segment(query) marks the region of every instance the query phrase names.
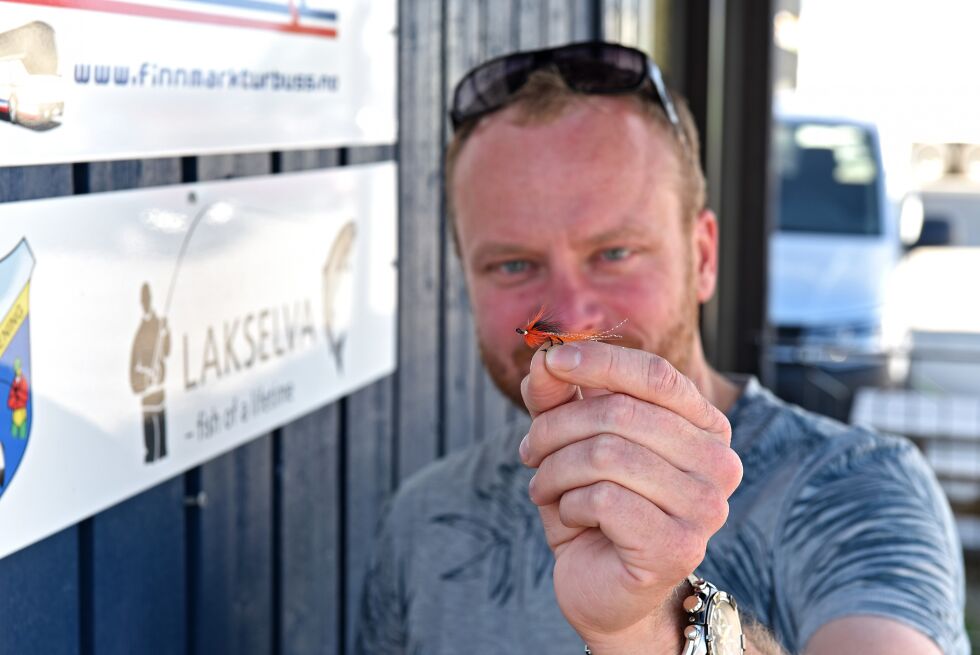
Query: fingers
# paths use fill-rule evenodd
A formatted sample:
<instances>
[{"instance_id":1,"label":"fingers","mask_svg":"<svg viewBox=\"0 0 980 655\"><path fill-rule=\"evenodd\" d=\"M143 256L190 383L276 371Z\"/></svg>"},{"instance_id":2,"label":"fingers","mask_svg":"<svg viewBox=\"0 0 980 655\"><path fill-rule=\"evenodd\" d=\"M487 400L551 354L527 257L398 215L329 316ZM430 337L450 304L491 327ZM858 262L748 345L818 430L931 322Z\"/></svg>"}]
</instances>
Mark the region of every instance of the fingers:
<instances>
[{"instance_id":1,"label":"fingers","mask_svg":"<svg viewBox=\"0 0 980 655\"><path fill-rule=\"evenodd\" d=\"M545 365L545 348L540 348L532 357L529 375L524 378L521 386L522 396L532 418L541 413L578 397L578 387L551 374Z\"/></svg>"},{"instance_id":2,"label":"fingers","mask_svg":"<svg viewBox=\"0 0 980 655\"><path fill-rule=\"evenodd\" d=\"M663 358L645 351L614 346L599 342L583 341L549 348L545 358L548 374L569 384L592 388L599 388L630 395L636 398L662 406L682 416L698 427L719 435L730 442L730 427L723 413L708 402L693 383ZM532 368L532 383L535 374Z\"/></svg>"},{"instance_id":3,"label":"fingers","mask_svg":"<svg viewBox=\"0 0 980 655\"><path fill-rule=\"evenodd\" d=\"M611 394L562 405L541 414L534 419L521 450L522 459L525 465L534 468L539 467L546 458L573 444L591 439L597 435L614 434L652 452L678 470L714 484L730 495L741 481L742 471L741 463L736 454L718 437L696 427L675 413L663 408L623 394Z\"/></svg>"},{"instance_id":4,"label":"fingers","mask_svg":"<svg viewBox=\"0 0 980 655\"><path fill-rule=\"evenodd\" d=\"M611 482L636 494L669 515L682 519L706 524L713 532L722 526L727 514L726 495L711 485L681 472L658 455L643 447L612 434L603 434L591 439L577 442L556 452L542 463L529 488L530 499L537 505L548 505L559 501L564 493L605 481ZM721 523L714 524L720 517Z\"/></svg>"},{"instance_id":5,"label":"fingers","mask_svg":"<svg viewBox=\"0 0 980 655\"><path fill-rule=\"evenodd\" d=\"M630 586L643 587L675 584L679 571L694 571L704 558L707 537L701 529L673 518L637 494L612 482L604 481L585 487L577 488L564 494L559 502L539 508L549 545L557 556L575 538L591 529L598 529L616 551L627 575L624 582Z\"/></svg>"},{"instance_id":6,"label":"fingers","mask_svg":"<svg viewBox=\"0 0 980 655\"><path fill-rule=\"evenodd\" d=\"M595 548L614 549L630 584L671 584L701 563L708 539L724 525L728 515L728 499L742 479L741 461L730 447L731 429L726 417L703 396L695 385L664 359L649 353L591 341L557 346L535 354L521 391L534 420L521 448L521 458L527 466L539 468L528 491L532 501L538 505L548 542L558 557L565 546L577 554L590 534L596 533Z\"/></svg>"},{"instance_id":7,"label":"fingers","mask_svg":"<svg viewBox=\"0 0 980 655\"><path fill-rule=\"evenodd\" d=\"M562 549L590 527L577 523L570 523L566 525L561 518L558 503L538 507L547 543L557 558L560 554Z\"/></svg>"}]
</instances>

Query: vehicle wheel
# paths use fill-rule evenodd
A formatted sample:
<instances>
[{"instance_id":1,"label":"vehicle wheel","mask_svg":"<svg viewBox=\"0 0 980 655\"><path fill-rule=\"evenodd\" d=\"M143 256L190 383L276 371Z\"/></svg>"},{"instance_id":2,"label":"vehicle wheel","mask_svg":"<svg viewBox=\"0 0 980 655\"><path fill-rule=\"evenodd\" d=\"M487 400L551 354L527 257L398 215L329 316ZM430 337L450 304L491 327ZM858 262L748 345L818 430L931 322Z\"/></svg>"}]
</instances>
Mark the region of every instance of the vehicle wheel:
<instances>
[{"instance_id":1,"label":"vehicle wheel","mask_svg":"<svg viewBox=\"0 0 980 655\"><path fill-rule=\"evenodd\" d=\"M16 96L11 96L8 107L8 115L9 119L12 124L17 124L17 101Z\"/></svg>"}]
</instances>

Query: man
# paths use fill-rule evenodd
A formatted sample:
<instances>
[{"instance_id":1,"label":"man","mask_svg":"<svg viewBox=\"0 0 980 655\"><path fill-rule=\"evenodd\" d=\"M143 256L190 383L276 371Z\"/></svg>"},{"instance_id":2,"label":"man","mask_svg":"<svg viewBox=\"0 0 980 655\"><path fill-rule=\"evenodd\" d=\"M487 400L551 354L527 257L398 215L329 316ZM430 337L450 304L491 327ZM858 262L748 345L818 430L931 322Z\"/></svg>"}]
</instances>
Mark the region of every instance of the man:
<instances>
[{"instance_id":1,"label":"man","mask_svg":"<svg viewBox=\"0 0 980 655\"><path fill-rule=\"evenodd\" d=\"M142 319L134 340L131 354L130 379L132 391L141 396L142 404L145 454L144 463L151 463L167 456L165 401L164 379L166 374L165 361L170 351L170 336L166 319L158 317L153 309L149 285L145 282L141 288Z\"/></svg>"},{"instance_id":2,"label":"man","mask_svg":"<svg viewBox=\"0 0 980 655\"><path fill-rule=\"evenodd\" d=\"M447 189L484 361L498 387L532 416L530 431L494 436L431 466L405 483L391 503L365 589L358 645L362 653L561 653L632 654L708 653L738 653L744 643L752 653L966 653L961 556L948 505L923 459L909 443L839 424L781 403L753 379L720 375L706 363L697 328L699 306L713 295L717 272L717 221L704 204L704 181L697 159L697 135L687 110L666 91L656 68L638 51L609 44L580 44L492 61L468 73L457 89L452 115L456 134L447 154ZM613 345L583 340L532 352L514 332L543 304L562 320L565 332L604 330L628 318ZM733 595L741 612L742 630L727 595Z\"/></svg>"}]
</instances>

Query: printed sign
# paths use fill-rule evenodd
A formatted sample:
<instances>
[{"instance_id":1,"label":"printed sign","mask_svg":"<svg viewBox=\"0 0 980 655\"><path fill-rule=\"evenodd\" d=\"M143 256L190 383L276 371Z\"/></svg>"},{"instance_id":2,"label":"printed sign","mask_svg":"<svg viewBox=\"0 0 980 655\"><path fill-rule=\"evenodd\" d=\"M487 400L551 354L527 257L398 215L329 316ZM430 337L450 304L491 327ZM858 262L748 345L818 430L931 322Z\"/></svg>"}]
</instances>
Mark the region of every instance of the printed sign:
<instances>
[{"instance_id":1,"label":"printed sign","mask_svg":"<svg viewBox=\"0 0 980 655\"><path fill-rule=\"evenodd\" d=\"M6 403L0 414L0 526L0 558L394 371L396 292L395 164L386 164L0 205L4 235L0 241L0 392Z\"/></svg>"},{"instance_id":2,"label":"printed sign","mask_svg":"<svg viewBox=\"0 0 980 655\"><path fill-rule=\"evenodd\" d=\"M248 151L390 143L396 139L396 0L0 0L0 166Z\"/></svg>"}]
</instances>

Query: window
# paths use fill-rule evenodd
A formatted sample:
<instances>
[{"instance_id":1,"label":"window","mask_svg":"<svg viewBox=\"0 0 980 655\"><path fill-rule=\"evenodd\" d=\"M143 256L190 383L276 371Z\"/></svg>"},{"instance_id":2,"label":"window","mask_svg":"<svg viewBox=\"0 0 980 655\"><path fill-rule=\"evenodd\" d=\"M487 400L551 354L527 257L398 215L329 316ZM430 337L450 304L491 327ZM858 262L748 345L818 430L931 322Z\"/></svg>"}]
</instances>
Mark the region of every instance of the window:
<instances>
[{"instance_id":1,"label":"window","mask_svg":"<svg viewBox=\"0 0 980 655\"><path fill-rule=\"evenodd\" d=\"M773 160L777 176L776 224L779 231L859 235L877 235L882 230L879 170L875 138L868 128L859 125L812 122L776 121Z\"/></svg>"}]
</instances>

